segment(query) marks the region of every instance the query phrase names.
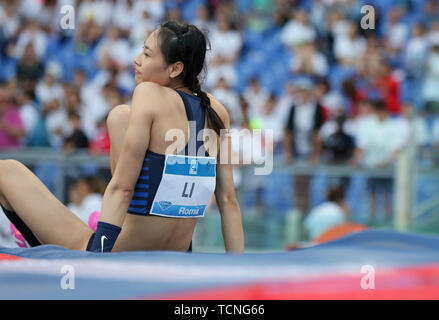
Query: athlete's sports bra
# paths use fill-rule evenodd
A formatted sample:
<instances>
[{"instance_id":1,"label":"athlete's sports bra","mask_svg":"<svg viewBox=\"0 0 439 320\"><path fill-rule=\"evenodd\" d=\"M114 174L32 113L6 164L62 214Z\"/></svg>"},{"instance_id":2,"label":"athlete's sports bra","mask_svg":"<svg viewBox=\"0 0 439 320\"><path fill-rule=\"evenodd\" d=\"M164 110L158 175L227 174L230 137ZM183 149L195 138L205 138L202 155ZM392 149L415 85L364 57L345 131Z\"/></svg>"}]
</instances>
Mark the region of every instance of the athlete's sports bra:
<instances>
[{"instance_id":1,"label":"athlete's sports bra","mask_svg":"<svg viewBox=\"0 0 439 320\"><path fill-rule=\"evenodd\" d=\"M200 98L182 91L176 90L183 100L188 120L197 122L195 126L190 126L190 134L188 144L178 155L170 155L160 154L147 150L139 177L136 183L134 192L127 213L139 215L157 215L171 217L184 218L203 217L205 209L210 200L215 188L215 178L216 158L209 156L204 147L203 141L197 141L198 133L205 127L205 111L200 104ZM197 157L197 150L201 150L205 157ZM195 139L196 151L189 147L192 142L193 145Z\"/></svg>"}]
</instances>

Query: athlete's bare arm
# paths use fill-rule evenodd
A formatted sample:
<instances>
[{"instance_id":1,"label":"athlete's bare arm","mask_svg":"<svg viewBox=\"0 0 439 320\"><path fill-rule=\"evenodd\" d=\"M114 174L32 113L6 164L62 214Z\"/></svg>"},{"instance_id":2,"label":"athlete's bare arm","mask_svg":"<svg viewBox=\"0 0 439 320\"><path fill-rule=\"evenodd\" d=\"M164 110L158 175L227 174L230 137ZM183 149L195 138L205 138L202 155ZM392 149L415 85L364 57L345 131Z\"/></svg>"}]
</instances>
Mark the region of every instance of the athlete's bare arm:
<instances>
[{"instance_id":1,"label":"athlete's bare arm","mask_svg":"<svg viewBox=\"0 0 439 320\"><path fill-rule=\"evenodd\" d=\"M207 94L211 100L211 105L222 120L225 126L227 134L223 135L220 139L219 144L218 160L216 172L216 183L215 196L221 216L222 230L225 246L227 252L244 252L244 237L240 207L236 196L235 187L233 179L231 156L231 139L228 131L230 130L230 120L229 115L225 107L218 102L211 94ZM221 154L222 152L228 155L223 163L221 163Z\"/></svg>"},{"instance_id":2,"label":"athlete's bare arm","mask_svg":"<svg viewBox=\"0 0 439 320\"><path fill-rule=\"evenodd\" d=\"M100 221L106 222L118 226L122 226L124 220L134 191L135 185L141 170L144 159L145 153L149 146L151 126L159 105L161 91L161 87L157 84L149 82L141 82L134 90L128 127L124 137L122 146L113 175L106 189L104 194ZM145 109L145 101L149 103Z\"/></svg>"}]
</instances>

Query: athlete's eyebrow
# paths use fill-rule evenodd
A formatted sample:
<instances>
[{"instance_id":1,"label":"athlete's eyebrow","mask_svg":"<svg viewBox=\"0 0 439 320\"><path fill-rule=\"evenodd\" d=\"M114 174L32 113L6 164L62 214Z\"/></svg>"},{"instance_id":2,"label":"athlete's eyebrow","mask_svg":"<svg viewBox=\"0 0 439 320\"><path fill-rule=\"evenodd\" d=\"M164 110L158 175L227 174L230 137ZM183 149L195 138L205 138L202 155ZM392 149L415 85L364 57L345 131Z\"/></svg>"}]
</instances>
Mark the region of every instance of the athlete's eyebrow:
<instances>
[{"instance_id":1,"label":"athlete's eyebrow","mask_svg":"<svg viewBox=\"0 0 439 320\"><path fill-rule=\"evenodd\" d=\"M151 51L153 50L144 43L144 48L149 50Z\"/></svg>"}]
</instances>

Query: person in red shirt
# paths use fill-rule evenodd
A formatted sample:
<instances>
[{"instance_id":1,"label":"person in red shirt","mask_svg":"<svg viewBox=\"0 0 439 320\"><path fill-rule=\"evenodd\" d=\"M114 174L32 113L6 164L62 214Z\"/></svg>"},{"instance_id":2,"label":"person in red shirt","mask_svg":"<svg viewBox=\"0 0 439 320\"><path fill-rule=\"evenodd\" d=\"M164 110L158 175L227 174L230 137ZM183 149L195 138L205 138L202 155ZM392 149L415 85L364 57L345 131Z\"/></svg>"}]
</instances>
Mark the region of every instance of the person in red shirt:
<instances>
[{"instance_id":1,"label":"person in red shirt","mask_svg":"<svg viewBox=\"0 0 439 320\"><path fill-rule=\"evenodd\" d=\"M377 82L376 86L380 93L381 98L386 102L386 106L387 112L391 115L396 115L401 113L399 81L394 76L392 67L388 62L383 62L382 65L380 75Z\"/></svg>"},{"instance_id":2,"label":"person in red shirt","mask_svg":"<svg viewBox=\"0 0 439 320\"><path fill-rule=\"evenodd\" d=\"M110 153L110 140L109 135L106 124L105 119L101 119L97 124L97 130L90 143L88 148L89 152L95 155L102 155L104 154L109 155Z\"/></svg>"}]
</instances>

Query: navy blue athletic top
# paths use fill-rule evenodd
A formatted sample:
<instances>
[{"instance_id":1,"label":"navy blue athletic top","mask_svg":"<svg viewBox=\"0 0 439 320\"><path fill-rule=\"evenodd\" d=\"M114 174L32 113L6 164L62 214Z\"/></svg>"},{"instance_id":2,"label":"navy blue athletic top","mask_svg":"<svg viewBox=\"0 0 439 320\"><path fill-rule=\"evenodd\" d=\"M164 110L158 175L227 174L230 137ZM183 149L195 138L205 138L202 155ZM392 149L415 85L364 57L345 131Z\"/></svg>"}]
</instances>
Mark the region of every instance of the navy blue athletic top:
<instances>
[{"instance_id":1,"label":"navy blue athletic top","mask_svg":"<svg viewBox=\"0 0 439 320\"><path fill-rule=\"evenodd\" d=\"M148 149L145 156L141 172L135 186L134 194L130 202L128 213L139 215L149 215L151 206L162 178L163 171L165 163L166 155L153 152ZM204 129L205 123L205 110L200 104L201 98L179 90L176 90L183 100L187 115L188 121L196 121L196 132L193 133L194 127L190 127L189 141L184 150L179 153L181 155L196 156L199 149L204 150L204 154L207 158L209 155L204 148L204 142L196 139L198 135L199 131ZM188 146L196 140L196 150L191 150Z\"/></svg>"}]
</instances>

